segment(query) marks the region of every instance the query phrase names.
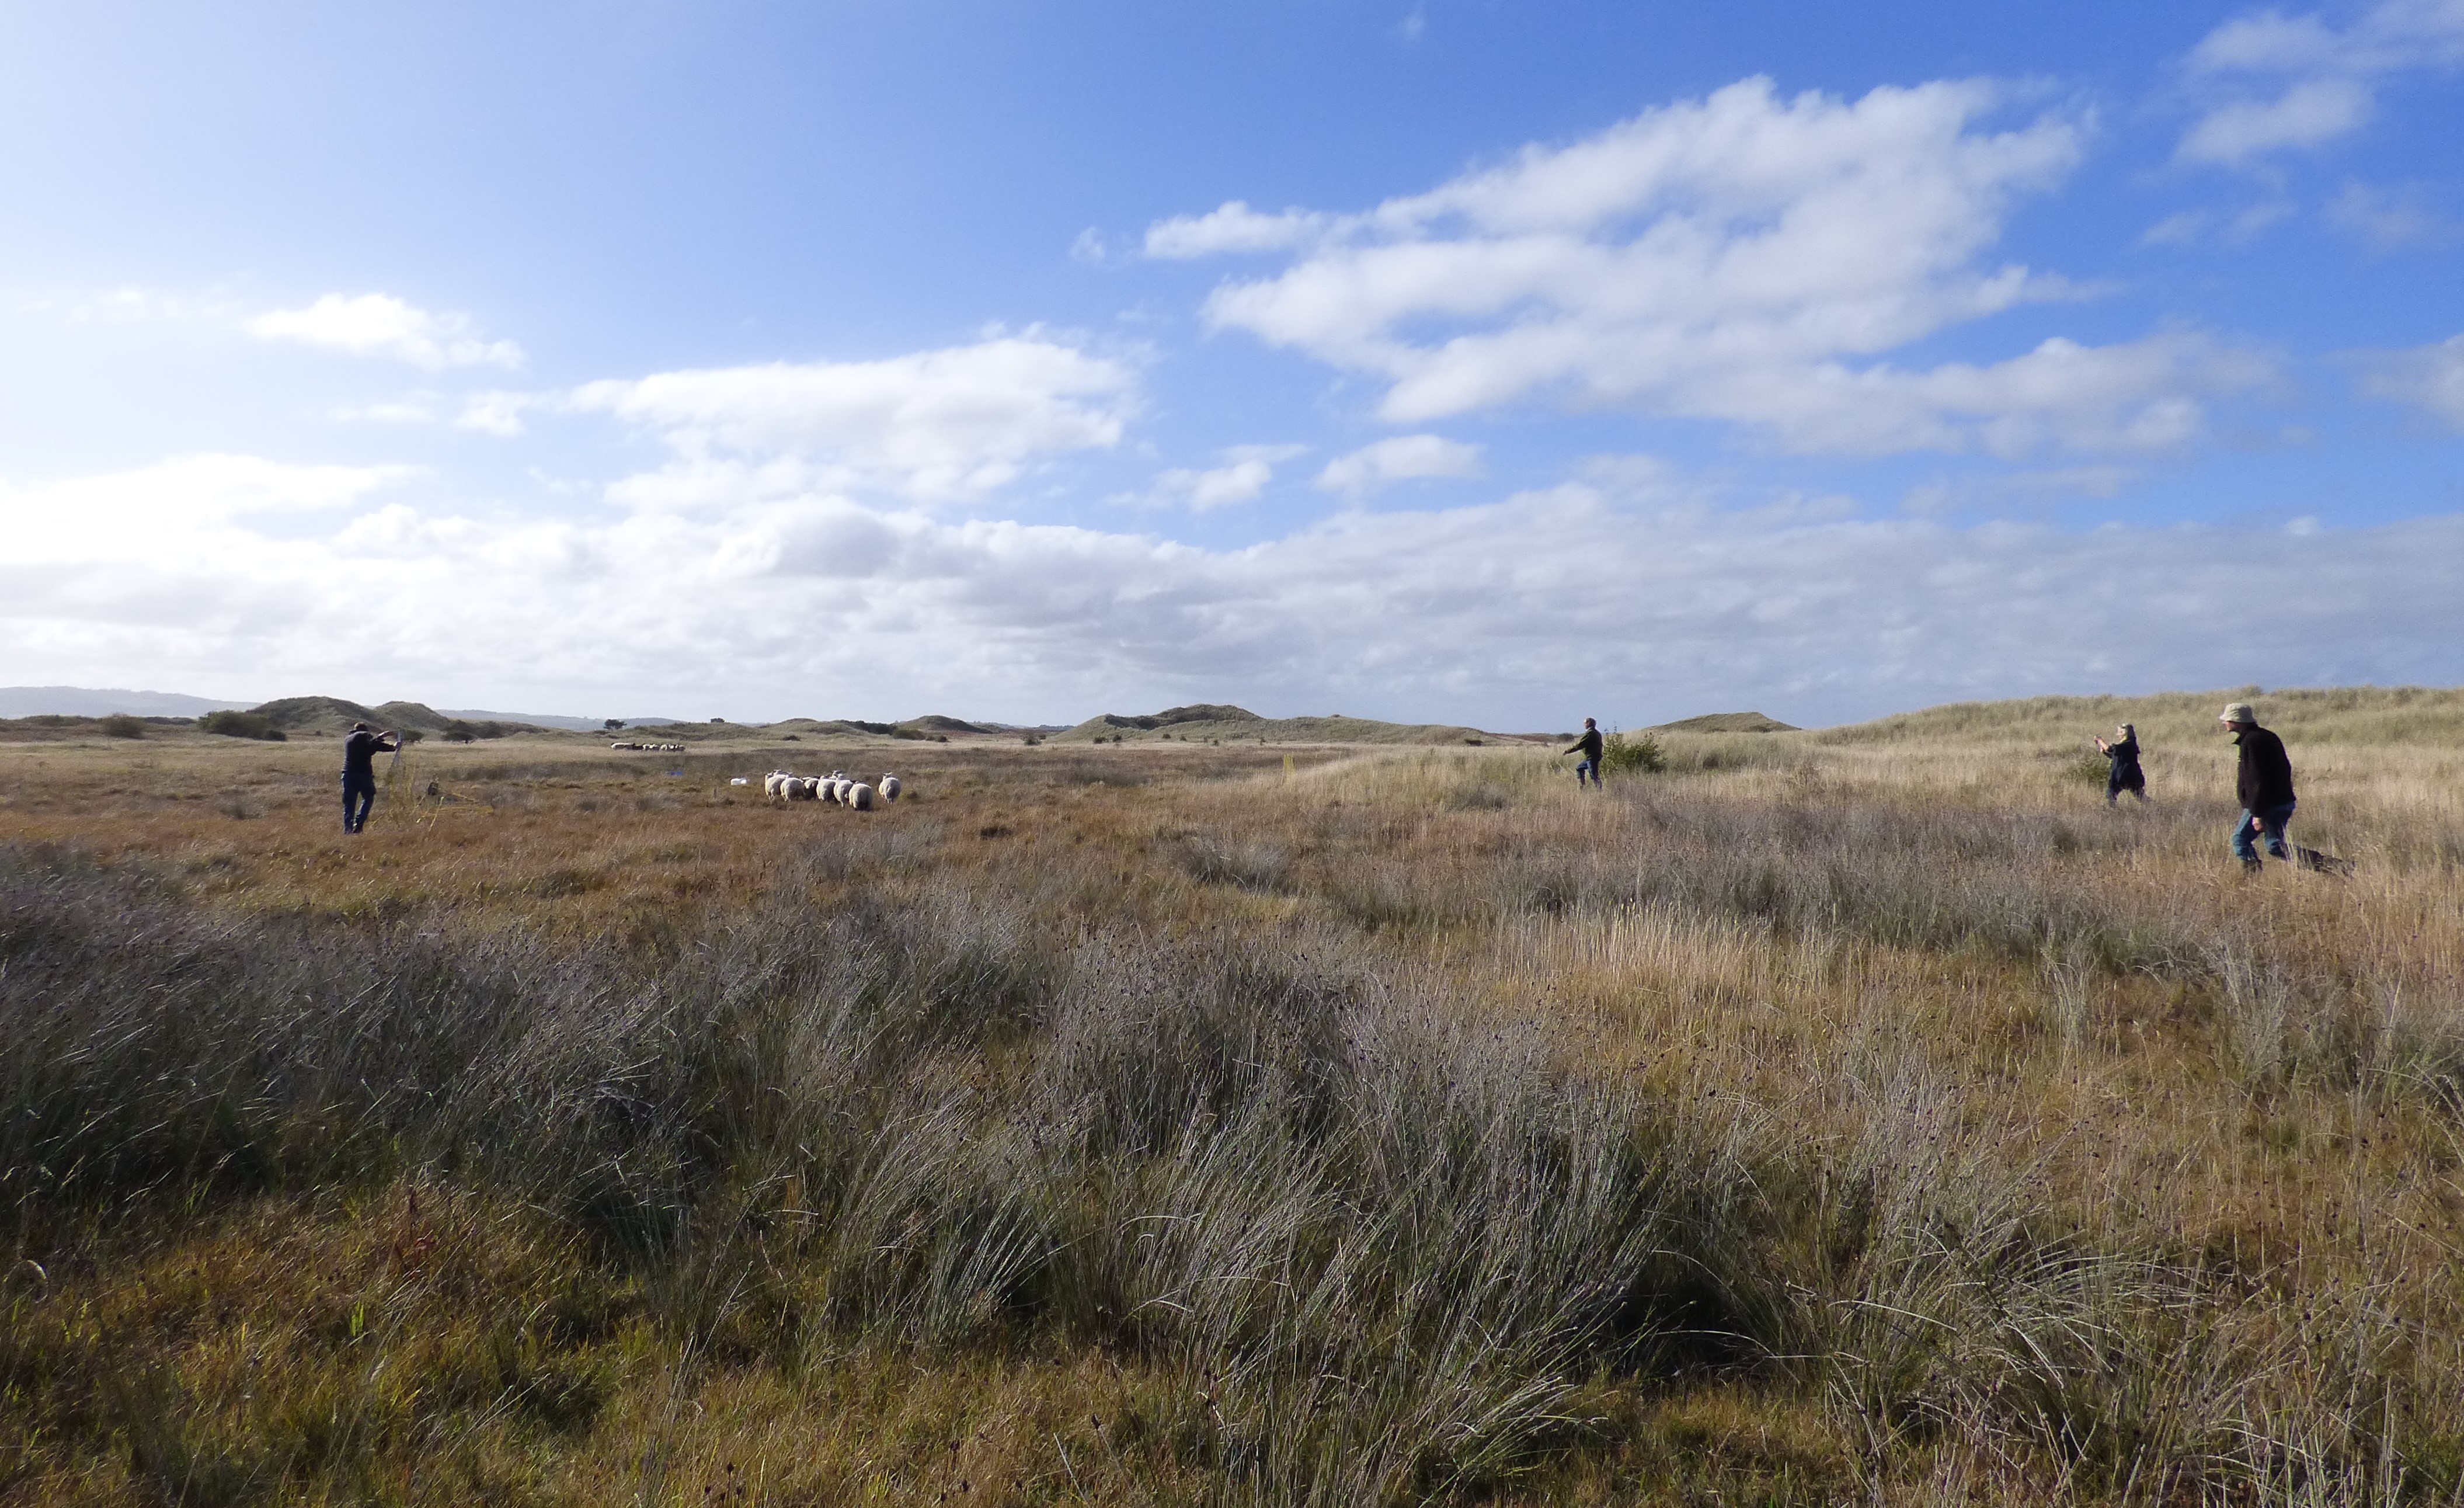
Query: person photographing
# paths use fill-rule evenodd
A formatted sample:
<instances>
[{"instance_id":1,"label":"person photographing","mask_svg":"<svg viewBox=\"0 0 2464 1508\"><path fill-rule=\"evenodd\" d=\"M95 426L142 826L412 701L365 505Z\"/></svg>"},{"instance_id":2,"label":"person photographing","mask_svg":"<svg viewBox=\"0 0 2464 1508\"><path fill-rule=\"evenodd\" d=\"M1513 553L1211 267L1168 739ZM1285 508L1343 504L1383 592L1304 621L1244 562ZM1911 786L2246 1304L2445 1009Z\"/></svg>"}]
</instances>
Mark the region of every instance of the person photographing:
<instances>
[{"instance_id":1,"label":"person photographing","mask_svg":"<svg viewBox=\"0 0 2464 1508\"><path fill-rule=\"evenodd\" d=\"M2124 790L2130 791L2144 804L2145 800L2145 781L2140 761L2140 747L2133 723L2119 724L2117 739L2110 742L2099 737L2094 742L2099 751L2110 761L2107 787L2108 807L2118 805L2118 796Z\"/></svg>"},{"instance_id":2,"label":"person photographing","mask_svg":"<svg viewBox=\"0 0 2464 1508\"><path fill-rule=\"evenodd\" d=\"M342 803L343 831L348 834L362 832L375 800L377 785L372 762L378 753L397 751L401 745L399 734L391 730L376 732L364 722L355 722L352 731L343 741Z\"/></svg>"}]
</instances>

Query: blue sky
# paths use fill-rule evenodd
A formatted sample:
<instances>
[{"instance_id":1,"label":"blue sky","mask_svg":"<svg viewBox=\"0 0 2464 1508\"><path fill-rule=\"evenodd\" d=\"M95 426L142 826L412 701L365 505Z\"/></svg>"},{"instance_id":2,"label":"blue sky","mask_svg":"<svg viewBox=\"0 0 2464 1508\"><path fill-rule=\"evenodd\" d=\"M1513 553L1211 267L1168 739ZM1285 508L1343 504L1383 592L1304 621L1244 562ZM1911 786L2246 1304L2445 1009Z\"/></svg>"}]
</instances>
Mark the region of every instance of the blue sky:
<instances>
[{"instance_id":1,"label":"blue sky","mask_svg":"<svg viewBox=\"0 0 2464 1508\"><path fill-rule=\"evenodd\" d=\"M311 692L564 712L1074 719L1196 699L1513 727L1647 721L1742 706L1815 723L1967 697L2464 676L2464 1L2389 0L2323 8L967 4L9 8L0 32L0 680L143 686L241 699Z\"/></svg>"}]
</instances>

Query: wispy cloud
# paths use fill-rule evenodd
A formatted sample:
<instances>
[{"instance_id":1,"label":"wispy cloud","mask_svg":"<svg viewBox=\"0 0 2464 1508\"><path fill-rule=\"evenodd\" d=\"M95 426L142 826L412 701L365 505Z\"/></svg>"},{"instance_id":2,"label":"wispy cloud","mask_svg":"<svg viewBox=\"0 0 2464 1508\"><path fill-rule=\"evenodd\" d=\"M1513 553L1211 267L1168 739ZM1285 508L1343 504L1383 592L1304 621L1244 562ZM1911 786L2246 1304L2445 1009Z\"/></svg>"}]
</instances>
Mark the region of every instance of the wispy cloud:
<instances>
[{"instance_id":1,"label":"wispy cloud","mask_svg":"<svg viewBox=\"0 0 2464 1508\"><path fill-rule=\"evenodd\" d=\"M2416 408L2464 432L2464 333L2439 343L2412 348L2354 353L2345 359L2360 374L2363 390L2369 396Z\"/></svg>"},{"instance_id":2,"label":"wispy cloud","mask_svg":"<svg viewBox=\"0 0 2464 1508\"><path fill-rule=\"evenodd\" d=\"M2431 209L2427 194L2419 185L2377 186L2348 180L2325 208L2329 221L2383 250L2452 244L2459 239L2458 227Z\"/></svg>"},{"instance_id":3,"label":"wispy cloud","mask_svg":"<svg viewBox=\"0 0 2464 1508\"><path fill-rule=\"evenodd\" d=\"M1114 499L1141 506L1181 506L1198 513L1254 500L1271 483L1277 465L1306 452L1306 445L1283 444L1229 447L1219 454L1220 464L1206 469L1177 468L1160 473L1147 492Z\"/></svg>"},{"instance_id":4,"label":"wispy cloud","mask_svg":"<svg viewBox=\"0 0 2464 1508\"><path fill-rule=\"evenodd\" d=\"M1317 487L1358 499L1399 480L1478 477L1481 473L1480 447L1424 433L1383 439L1329 462L1316 478Z\"/></svg>"},{"instance_id":5,"label":"wispy cloud","mask_svg":"<svg viewBox=\"0 0 2464 1508\"><path fill-rule=\"evenodd\" d=\"M465 315L426 311L387 294L326 294L302 308L259 314L243 322L246 331L259 340L296 344L364 357L397 359L427 369L481 366L518 367L525 360L519 347L511 341L483 339Z\"/></svg>"},{"instance_id":6,"label":"wispy cloud","mask_svg":"<svg viewBox=\"0 0 2464 1508\"><path fill-rule=\"evenodd\" d=\"M2382 0L2341 30L2313 13L2292 14L2271 9L2237 17L2214 29L2194 47L2184 65L2192 89L2207 102L2175 149L2180 162L2245 167L2278 152L2318 148L2358 131L2375 117L2382 81L2404 71L2448 71L2464 64L2464 7L2452 0Z\"/></svg>"},{"instance_id":7,"label":"wispy cloud","mask_svg":"<svg viewBox=\"0 0 2464 1508\"><path fill-rule=\"evenodd\" d=\"M677 371L587 384L569 396L572 409L608 413L661 435L691 468L768 457L820 463L845 485L888 489L920 501L979 498L1015 479L1031 462L1066 452L1116 446L1138 403L1137 373L1128 362L1031 333L876 361L766 365Z\"/></svg>"}]
</instances>

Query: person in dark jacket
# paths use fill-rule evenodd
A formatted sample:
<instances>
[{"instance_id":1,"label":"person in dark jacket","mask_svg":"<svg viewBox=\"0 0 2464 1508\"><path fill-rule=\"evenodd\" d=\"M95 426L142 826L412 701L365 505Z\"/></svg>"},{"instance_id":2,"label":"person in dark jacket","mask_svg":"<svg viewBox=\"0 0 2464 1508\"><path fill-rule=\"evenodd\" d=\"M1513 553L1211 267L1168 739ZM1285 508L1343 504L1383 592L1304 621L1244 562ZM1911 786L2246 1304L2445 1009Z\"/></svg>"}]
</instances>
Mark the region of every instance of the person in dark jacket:
<instances>
[{"instance_id":1,"label":"person in dark jacket","mask_svg":"<svg viewBox=\"0 0 2464 1508\"><path fill-rule=\"evenodd\" d=\"M374 802L377 787L372 763L377 753L394 751L400 747L399 736L389 730L381 734L371 730L365 722L355 722L353 730L343 741L344 766L342 773L343 832L353 834L362 831Z\"/></svg>"},{"instance_id":2,"label":"person in dark jacket","mask_svg":"<svg viewBox=\"0 0 2464 1508\"><path fill-rule=\"evenodd\" d=\"M2140 762L2140 747L2133 723L2123 723L2117 728L2121 738L2109 743L2101 738L2095 739L2097 749L2110 760L2107 787L2108 806L2118 805L2118 795L2125 790L2132 792L2143 804L2145 800L2145 782Z\"/></svg>"},{"instance_id":3,"label":"person in dark jacket","mask_svg":"<svg viewBox=\"0 0 2464 1508\"><path fill-rule=\"evenodd\" d=\"M2279 737L2257 724L2253 708L2245 702L2230 703L2219 716L2226 731L2234 735L2239 754L2235 792L2244 811L2232 838L2233 850L2248 873L2257 873L2263 866L2255 847L2255 840L2263 834L2268 853L2284 861L2294 858L2285 837L2286 827L2297 807L2289 759Z\"/></svg>"},{"instance_id":4,"label":"person in dark jacket","mask_svg":"<svg viewBox=\"0 0 2464 1508\"><path fill-rule=\"evenodd\" d=\"M1577 740L1560 753L1580 752L1583 757L1575 768L1579 788L1587 779L1595 788L1599 788L1603 740L1593 718L1584 719L1584 731Z\"/></svg>"}]
</instances>

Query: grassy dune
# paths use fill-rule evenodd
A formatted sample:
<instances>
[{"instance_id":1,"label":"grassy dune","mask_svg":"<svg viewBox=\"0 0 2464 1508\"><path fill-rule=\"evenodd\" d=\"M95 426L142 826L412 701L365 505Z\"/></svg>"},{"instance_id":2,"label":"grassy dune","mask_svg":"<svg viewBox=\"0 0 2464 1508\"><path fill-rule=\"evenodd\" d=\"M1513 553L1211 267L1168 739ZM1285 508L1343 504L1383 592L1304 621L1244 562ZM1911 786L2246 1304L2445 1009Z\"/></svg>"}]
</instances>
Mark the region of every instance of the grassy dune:
<instances>
[{"instance_id":1,"label":"grassy dune","mask_svg":"<svg viewBox=\"0 0 2464 1508\"><path fill-rule=\"evenodd\" d=\"M2207 699L1964 706L1820 733L1662 734L1669 770L1583 794L1544 749L945 745L886 741L828 757L898 770L916 798L876 814L768 804L727 779L778 762L759 746L648 758L546 740L420 750L368 834L339 834L329 748L174 737L0 744L0 1502L2345 1503L2457 1500L2464 1468L2464 761L2453 692L2258 698L2298 764L2300 838L2358 861L2350 880L2230 863L2230 756ZM2084 740L2122 716L2141 723L2154 802L2108 812Z\"/></svg>"}]
</instances>

